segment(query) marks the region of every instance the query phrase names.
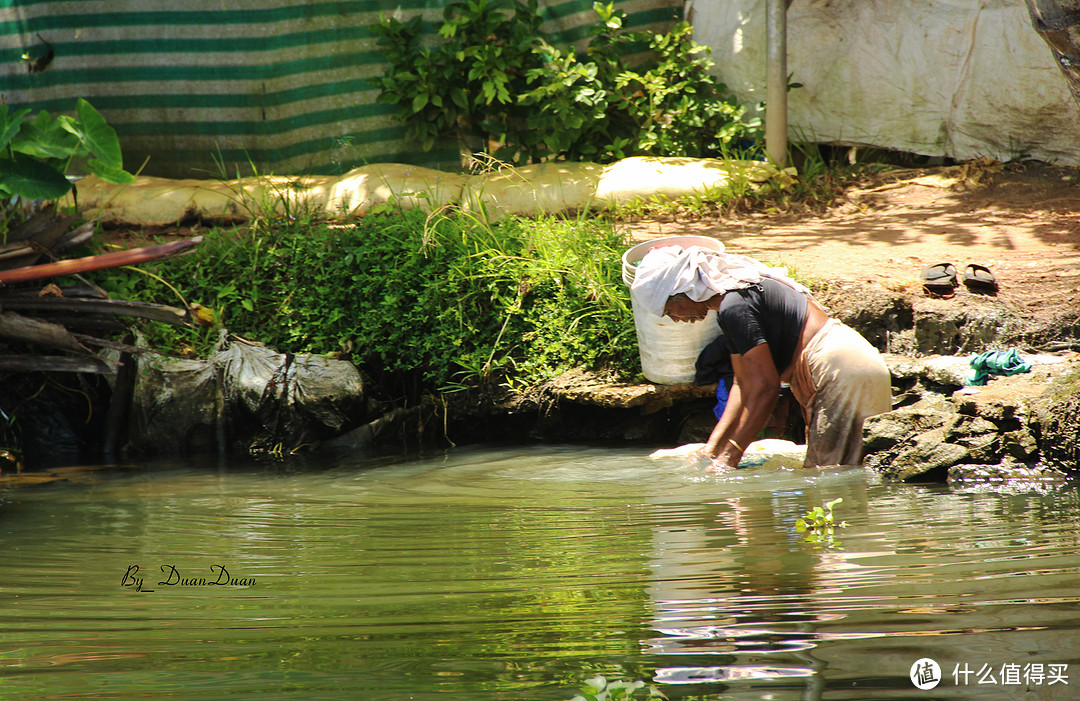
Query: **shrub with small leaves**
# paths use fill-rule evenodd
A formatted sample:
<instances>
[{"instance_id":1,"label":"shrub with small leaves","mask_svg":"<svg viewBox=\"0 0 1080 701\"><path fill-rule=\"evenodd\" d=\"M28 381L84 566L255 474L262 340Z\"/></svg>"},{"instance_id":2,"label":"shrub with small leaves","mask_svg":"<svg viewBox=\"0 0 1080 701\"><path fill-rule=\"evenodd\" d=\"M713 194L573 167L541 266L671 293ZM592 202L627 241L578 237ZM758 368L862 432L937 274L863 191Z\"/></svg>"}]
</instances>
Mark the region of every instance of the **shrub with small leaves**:
<instances>
[{"instance_id":1,"label":"shrub with small leaves","mask_svg":"<svg viewBox=\"0 0 1080 701\"><path fill-rule=\"evenodd\" d=\"M620 281L620 255L627 245L625 234L603 219L507 218L495 223L461 213L388 210L370 213L344 227L304 221L274 221L264 232L211 230L196 253L168 262L168 268L144 266L157 279L124 271L102 271L93 278L109 292L121 290L129 298L153 301L174 300L176 291L209 307L231 332L264 342L283 352L332 353L353 361L378 384L444 391L466 389L495 379L527 387L574 368L613 369L631 377L640 371L628 288ZM210 329L159 329L156 324L146 329L156 347L172 349L187 343L201 353L217 338Z\"/></svg>"}]
</instances>

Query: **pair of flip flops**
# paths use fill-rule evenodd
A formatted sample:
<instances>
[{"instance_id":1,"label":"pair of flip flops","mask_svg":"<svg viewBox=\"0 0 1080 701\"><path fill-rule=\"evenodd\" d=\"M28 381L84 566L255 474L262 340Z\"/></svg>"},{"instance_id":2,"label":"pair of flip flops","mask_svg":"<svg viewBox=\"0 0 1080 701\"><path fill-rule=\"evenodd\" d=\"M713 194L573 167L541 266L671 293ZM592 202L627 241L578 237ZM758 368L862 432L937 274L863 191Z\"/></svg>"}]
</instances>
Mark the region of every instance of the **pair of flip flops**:
<instances>
[{"instance_id":1,"label":"pair of flip flops","mask_svg":"<svg viewBox=\"0 0 1080 701\"><path fill-rule=\"evenodd\" d=\"M955 266L950 263L940 263L924 268L921 273L923 288L927 293L932 296L948 298L953 296L958 285L958 275ZM987 294L996 294L998 287L997 279L990 270L985 266L973 263L966 266L963 278L964 285L972 292Z\"/></svg>"}]
</instances>

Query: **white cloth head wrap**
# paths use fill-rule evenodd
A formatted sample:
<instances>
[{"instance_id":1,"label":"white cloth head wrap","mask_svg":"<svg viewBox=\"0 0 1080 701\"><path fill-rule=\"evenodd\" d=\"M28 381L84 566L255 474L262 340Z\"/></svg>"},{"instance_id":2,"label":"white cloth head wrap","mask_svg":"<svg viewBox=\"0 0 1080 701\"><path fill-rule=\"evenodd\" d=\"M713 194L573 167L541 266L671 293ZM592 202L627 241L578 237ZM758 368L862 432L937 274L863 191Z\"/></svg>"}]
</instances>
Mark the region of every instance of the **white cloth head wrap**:
<instances>
[{"instance_id":1,"label":"white cloth head wrap","mask_svg":"<svg viewBox=\"0 0 1080 701\"><path fill-rule=\"evenodd\" d=\"M723 253L698 246L683 247L673 244L652 249L642 259L636 269L631 289L635 304L641 303L648 312L662 317L667 298L684 292L691 300L700 302L735 289L743 289L759 282L765 276L787 284L801 293L809 295L809 290L789 277L784 268L773 268L747 256Z\"/></svg>"}]
</instances>

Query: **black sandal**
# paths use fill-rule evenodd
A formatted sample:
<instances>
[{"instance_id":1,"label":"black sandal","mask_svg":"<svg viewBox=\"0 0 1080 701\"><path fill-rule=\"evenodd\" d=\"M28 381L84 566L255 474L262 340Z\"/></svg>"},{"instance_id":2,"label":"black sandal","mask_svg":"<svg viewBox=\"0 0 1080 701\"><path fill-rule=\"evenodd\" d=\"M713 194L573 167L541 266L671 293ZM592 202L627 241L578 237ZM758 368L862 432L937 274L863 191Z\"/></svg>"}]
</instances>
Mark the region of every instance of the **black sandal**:
<instances>
[{"instance_id":1,"label":"black sandal","mask_svg":"<svg viewBox=\"0 0 1080 701\"><path fill-rule=\"evenodd\" d=\"M923 268L921 275L924 291L932 297L949 298L955 295L955 289L958 285L956 268L950 263L940 263Z\"/></svg>"},{"instance_id":2,"label":"black sandal","mask_svg":"<svg viewBox=\"0 0 1080 701\"><path fill-rule=\"evenodd\" d=\"M977 264L968 264L965 270L964 277L964 284L971 292L987 294L993 295L997 293L999 287L996 278L993 274L987 267Z\"/></svg>"}]
</instances>

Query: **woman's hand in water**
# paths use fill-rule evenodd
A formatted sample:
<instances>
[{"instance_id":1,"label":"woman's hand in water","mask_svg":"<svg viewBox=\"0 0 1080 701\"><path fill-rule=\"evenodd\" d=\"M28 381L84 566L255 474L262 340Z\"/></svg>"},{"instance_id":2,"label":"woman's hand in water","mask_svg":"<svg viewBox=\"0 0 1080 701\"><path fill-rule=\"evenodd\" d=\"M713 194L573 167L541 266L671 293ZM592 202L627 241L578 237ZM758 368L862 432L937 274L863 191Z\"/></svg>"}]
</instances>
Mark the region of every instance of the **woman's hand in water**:
<instances>
[{"instance_id":1,"label":"woman's hand in water","mask_svg":"<svg viewBox=\"0 0 1080 701\"><path fill-rule=\"evenodd\" d=\"M732 470L737 469L738 465L733 465L725 458L716 458L711 461L709 466L706 469L707 472L714 473L719 473L728 472Z\"/></svg>"}]
</instances>

